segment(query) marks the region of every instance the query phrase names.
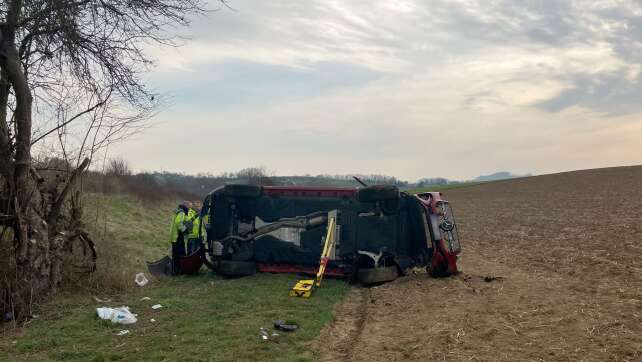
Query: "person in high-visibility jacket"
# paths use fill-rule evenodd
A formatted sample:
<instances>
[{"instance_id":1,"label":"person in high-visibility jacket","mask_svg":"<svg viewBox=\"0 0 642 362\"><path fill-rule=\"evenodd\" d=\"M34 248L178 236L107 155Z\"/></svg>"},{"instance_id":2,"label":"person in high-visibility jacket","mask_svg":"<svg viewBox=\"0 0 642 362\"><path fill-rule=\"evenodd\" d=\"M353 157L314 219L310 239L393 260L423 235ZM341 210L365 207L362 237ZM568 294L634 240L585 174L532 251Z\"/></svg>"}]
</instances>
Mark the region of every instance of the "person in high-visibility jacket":
<instances>
[{"instance_id":1,"label":"person in high-visibility jacket","mask_svg":"<svg viewBox=\"0 0 642 362\"><path fill-rule=\"evenodd\" d=\"M188 232L188 228L187 215L189 211L189 202L183 202L176 209L171 223L170 232L170 238L172 257L172 274L177 275L181 273L180 264L180 257L185 255L185 237Z\"/></svg>"},{"instance_id":2,"label":"person in high-visibility jacket","mask_svg":"<svg viewBox=\"0 0 642 362\"><path fill-rule=\"evenodd\" d=\"M187 231L187 255L190 255L198 250L201 246L201 240L199 236L199 231L201 223L200 210L197 209L198 205L194 205L194 207L190 208L187 215L187 220L189 220L191 224L191 229Z\"/></svg>"}]
</instances>

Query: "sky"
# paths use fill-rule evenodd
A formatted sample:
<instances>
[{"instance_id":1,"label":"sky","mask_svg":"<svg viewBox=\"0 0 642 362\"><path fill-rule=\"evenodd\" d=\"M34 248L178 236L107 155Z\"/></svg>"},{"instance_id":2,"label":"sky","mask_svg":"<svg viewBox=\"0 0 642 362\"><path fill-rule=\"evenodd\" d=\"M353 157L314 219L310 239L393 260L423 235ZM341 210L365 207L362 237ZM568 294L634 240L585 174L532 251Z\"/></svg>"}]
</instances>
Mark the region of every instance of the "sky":
<instances>
[{"instance_id":1,"label":"sky","mask_svg":"<svg viewBox=\"0 0 642 362\"><path fill-rule=\"evenodd\" d=\"M148 54L157 64L148 75L148 84L169 101L151 121L151 128L109 150L112 156L123 156L138 171L164 170L190 173L236 171L249 166L263 166L278 175L331 174L385 174L412 181L424 177L444 177L463 180L498 171L539 174L600 167L642 164L642 1L473 0L387 1L260 1L228 0L230 6L195 19L181 34L186 37L181 48L150 48Z\"/></svg>"}]
</instances>

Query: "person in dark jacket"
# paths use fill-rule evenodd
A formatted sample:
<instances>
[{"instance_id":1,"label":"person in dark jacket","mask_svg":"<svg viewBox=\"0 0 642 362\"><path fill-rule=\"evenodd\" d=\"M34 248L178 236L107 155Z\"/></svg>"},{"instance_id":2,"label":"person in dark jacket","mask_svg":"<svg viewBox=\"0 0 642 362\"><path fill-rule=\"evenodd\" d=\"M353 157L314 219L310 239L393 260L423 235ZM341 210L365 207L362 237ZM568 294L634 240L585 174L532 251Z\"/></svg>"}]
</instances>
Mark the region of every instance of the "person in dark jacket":
<instances>
[{"instance_id":1,"label":"person in dark jacket","mask_svg":"<svg viewBox=\"0 0 642 362\"><path fill-rule=\"evenodd\" d=\"M185 242L185 237L187 233L191 232L191 228L186 217L189 211L189 202L185 202L179 204L175 211L170 230L170 237L172 260L172 274L177 275L181 273L180 264L180 257L186 255Z\"/></svg>"}]
</instances>

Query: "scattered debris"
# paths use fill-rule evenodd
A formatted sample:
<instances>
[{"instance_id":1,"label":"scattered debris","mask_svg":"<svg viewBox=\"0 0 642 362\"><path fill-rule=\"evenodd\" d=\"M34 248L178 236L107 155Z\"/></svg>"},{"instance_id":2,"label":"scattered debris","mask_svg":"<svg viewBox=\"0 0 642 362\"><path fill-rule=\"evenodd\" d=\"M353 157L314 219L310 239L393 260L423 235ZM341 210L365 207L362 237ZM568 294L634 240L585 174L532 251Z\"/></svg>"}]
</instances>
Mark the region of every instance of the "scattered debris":
<instances>
[{"instance_id":1,"label":"scattered debris","mask_svg":"<svg viewBox=\"0 0 642 362\"><path fill-rule=\"evenodd\" d=\"M277 320L275 321L274 322L274 327L275 329L284 331L289 332L296 331L299 327L297 323L292 321L289 321Z\"/></svg>"},{"instance_id":2,"label":"scattered debris","mask_svg":"<svg viewBox=\"0 0 642 362\"><path fill-rule=\"evenodd\" d=\"M269 340L269 333L267 329L263 327L260 327L260 337L264 340Z\"/></svg>"},{"instance_id":3,"label":"scattered debris","mask_svg":"<svg viewBox=\"0 0 642 362\"><path fill-rule=\"evenodd\" d=\"M124 306L119 308L111 308L107 307L97 308L97 314L101 319L105 320L109 320L114 323L123 324L133 324L137 322L136 314L131 313L128 306Z\"/></svg>"},{"instance_id":4,"label":"scattered debris","mask_svg":"<svg viewBox=\"0 0 642 362\"><path fill-rule=\"evenodd\" d=\"M499 281L503 280L503 277L486 276L482 279L486 282Z\"/></svg>"},{"instance_id":5,"label":"scattered debris","mask_svg":"<svg viewBox=\"0 0 642 362\"><path fill-rule=\"evenodd\" d=\"M137 275L136 273L135 280L136 284L141 287L145 286L149 281L145 276L144 273L138 273Z\"/></svg>"},{"instance_id":6,"label":"scattered debris","mask_svg":"<svg viewBox=\"0 0 642 362\"><path fill-rule=\"evenodd\" d=\"M143 297L139 300L141 301L145 301L150 300L152 299L149 297Z\"/></svg>"},{"instance_id":7,"label":"scattered debris","mask_svg":"<svg viewBox=\"0 0 642 362\"><path fill-rule=\"evenodd\" d=\"M99 298L95 296L93 296L93 299L98 303L107 303L111 302L111 299L104 299L104 300Z\"/></svg>"},{"instance_id":8,"label":"scattered debris","mask_svg":"<svg viewBox=\"0 0 642 362\"><path fill-rule=\"evenodd\" d=\"M156 321L156 320L152 318L151 320L150 318L150 322L155 323Z\"/></svg>"},{"instance_id":9,"label":"scattered debris","mask_svg":"<svg viewBox=\"0 0 642 362\"><path fill-rule=\"evenodd\" d=\"M121 336L129 334L131 332L128 330L121 330L118 334L117 332L117 336Z\"/></svg>"},{"instance_id":10,"label":"scattered debris","mask_svg":"<svg viewBox=\"0 0 642 362\"><path fill-rule=\"evenodd\" d=\"M279 343L279 334L275 332L274 332L270 335L269 339L270 341L275 343Z\"/></svg>"},{"instance_id":11,"label":"scattered debris","mask_svg":"<svg viewBox=\"0 0 642 362\"><path fill-rule=\"evenodd\" d=\"M262 340L269 341L277 343L279 342L278 340L280 336L280 334L275 331L274 330L270 332L269 329L268 329L264 327L260 327L260 337Z\"/></svg>"},{"instance_id":12,"label":"scattered debris","mask_svg":"<svg viewBox=\"0 0 642 362\"><path fill-rule=\"evenodd\" d=\"M151 308L155 310L162 308L162 305L160 304L156 304L151 307Z\"/></svg>"}]
</instances>

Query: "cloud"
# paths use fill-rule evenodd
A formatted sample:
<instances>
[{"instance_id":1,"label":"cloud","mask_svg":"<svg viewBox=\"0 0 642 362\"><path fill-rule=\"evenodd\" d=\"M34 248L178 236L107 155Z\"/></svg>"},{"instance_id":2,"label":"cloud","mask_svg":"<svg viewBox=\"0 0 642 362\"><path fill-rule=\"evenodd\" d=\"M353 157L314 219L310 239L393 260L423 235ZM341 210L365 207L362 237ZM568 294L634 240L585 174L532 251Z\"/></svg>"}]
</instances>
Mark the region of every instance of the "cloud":
<instances>
[{"instance_id":1,"label":"cloud","mask_svg":"<svg viewBox=\"0 0 642 362\"><path fill-rule=\"evenodd\" d=\"M188 142L202 158L182 159L181 151L164 159L163 167L195 172L232 170L259 163L283 173L379 172L410 178L437 176L470 177L502 169L525 173L640 162L641 148L629 134L642 129L642 4L638 1L435 0L431 1L283 1L279 2L232 0L236 12L222 11L195 20L185 46L176 50L148 49L159 61L150 81L158 90L174 94L173 108L158 117L164 123L140 139L149 144L159 140L158 153L164 153L162 144ZM158 168L157 164L138 157L139 168Z\"/></svg>"},{"instance_id":2,"label":"cloud","mask_svg":"<svg viewBox=\"0 0 642 362\"><path fill-rule=\"evenodd\" d=\"M199 107L208 106L214 109L249 106L254 107L278 101L309 98L336 89L347 87L355 87L383 78L382 74L365 68L343 63L322 62L310 64L315 70L293 68L287 66L234 60L221 63L194 65L191 71L177 71L152 81L152 87L162 89L172 88L172 102Z\"/></svg>"},{"instance_id":3,"label":"cloud","mask_svg":"<svg viewBox=\"0 0 642 362\"><path fill-rule=\"evenodd\" d=\"M159 71L195 71L205 64L219 64L224 72L225 64L232 61L290 67L304 71L328 74L318 64L343 64L404 78L409 74L428 73L450 63L500 58L499 64L486 61L477 78L485 77L501 67L503 76L523 77L523 73L541 65L536 73L527 75L535 93L539 82L559 82L563 77L569 89L581 88L585 77L609 77L629 74L642 63L642 4L634 1L571 1L553 0L545 2L522 0L485 1L479 0L439 1L367 1L253 2L237 0L232 3L238 12L221 11L197 20L192 35L195 39L180 50L180 57L161 57ZM560 100L551 99L551 103L564 103L579 98L560 93ZM597 102L580 106L601 107L603 111L610 112L608 102ZM544 102L533 104L552 111L561 109ZM635 93L637 79L623 79L634 85L625 87ZM637 110L640 105L633 103L617 109ZM514 69L505 69L506 62L512 62Z\"/></svg>"}]
</instances>

